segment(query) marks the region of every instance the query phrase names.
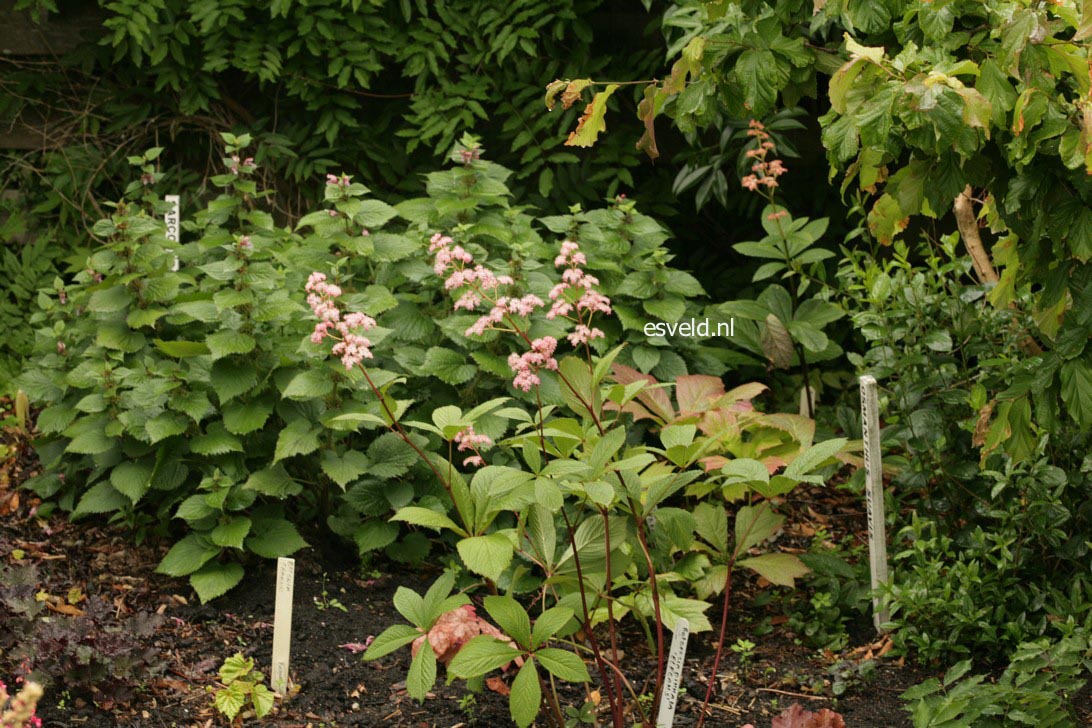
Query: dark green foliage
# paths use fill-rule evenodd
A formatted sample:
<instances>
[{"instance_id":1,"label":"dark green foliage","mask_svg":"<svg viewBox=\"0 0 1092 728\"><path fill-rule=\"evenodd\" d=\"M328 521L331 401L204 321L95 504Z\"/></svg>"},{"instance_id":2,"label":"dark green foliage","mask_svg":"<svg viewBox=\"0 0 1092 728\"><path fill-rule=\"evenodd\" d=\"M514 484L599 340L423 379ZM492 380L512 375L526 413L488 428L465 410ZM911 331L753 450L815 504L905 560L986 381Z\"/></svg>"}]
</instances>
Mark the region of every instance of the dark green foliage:
<instances>
[{"instance_id":1,"label":"dark green foliage","mask_svg":"<svg viewBox=\"0 0 1092 728\"><path fill-rule=\"evenodd\" d=\"M897 645L913 648L924 660L959 655L999 658L1023 641L1046 635L1053 620L1092 623L1092 587L1086 568L1092 513L1087 459L1088 433L1059 424L1055 432L1032 441L992 436L986 391L1007 391L1029 366L1020 351L1025 322L1016 309L996 308L986 299L986 290L969 281L969 260L955 256L956 239L950 235L922 252L923 265L911 265L906 245L896 244L894 258L880 265L867 256L848 254L840 278L853 319L869 346L865 353L849 358L878 377L883 388L885 463L897 466L895 503L910 504L923 516L899 533L894 554L893 620Z\"/></svg>"},{"instance_id":2,"label":"dark green foliage","mask_svg":"<svg viewBox=\"0 0 1092 728\"><path fill-rule=\"evenodd\" d=\"M1017 725L1022 726L1074 728L1078 725L1072 700L1085 683L1092 668L1092 650L1085 635L1080 634L1053 641L1042 639L1021 644L1012 654L1011 660L998 680L992 681L984 674L968 675L973 665L969 659L957 663L940 679L932 678L904 692L901 697L909 703L904 709L911 713L914 728L958 728L971 725L992 728Z\"/></svg>"},{"instance_id":3,"label":"dark green foliage","mask_svg":"<svg viewBox=\"0 0 1092 728\"><path fill-rule=\"evenodd\" d=\"M854 186L869 198L868 233L886 246L899 238L913 221L942 220L968 185L976 193L981 217L1001 242L994 250L994 260L1003 271L991 302L1002 308L1015 301L1034 314L1023 332L1043 349L1029 354L1027 366L1004 392L989 390L989 400L1000 394L993 416L994 442L1017 440L1005 448L1016 458L1029 456L1036 426L1055 432L1065 418L1086 430L1092 425L1092 364L1085 349L1092 326L1092 219L1088 210L1092 195L1092 130L1087 57L1092 29L1092 6L1086 3L1030 4L1013 0L938 3L927 0L792 0L775 3L752 0L710 3L682 0L664 20L672 50L691 75L684 87L672 88L663 107L683 131L724 128L724 116L764 118L779 108L792 109L805 97L813 97L832 177L841 176L843 193Z\"/></svg>"},{"instance_id":4,"label":"dark green foliage","mask_svg":"<svg viewBox=\"0 0 1092 728\"><path fill-rule=\"evenodd\" d=\"M547 298L558 244L564 236L579 241L617 311L597 349L628 342L622 360L666 378L687 373L688 361L717 370L719 351L698 341L644 336L642 324L655 315L669 320L698 315L701 287L691 275L670 267L662 228L624 199L598 209L538 219L509 203L508 170L484 159L472 138L457 150L475 150L463 164L428 175L428 196L391 206L372 198L361 183L326 185L326 208L303 216L295 231L275 225L268 196L253 179L261 168L245 159L249 137L225 134L227 172L210 180L224 191L184 225L183 245L174 247L165 237L160 198L139 182L93 231L109 243L92 255L72 282L38 294L36 358L17 382L41 410L39 451L48 470L29 485L78 517L104 513L144 532L165 532L164 524L181 521L188 531L159 565L162 573L188 577L204 601L223 593L242 580L244 553L276 558L306 545L293 523L322 520L365 552L386 548L393 558L415 562L426 557L431 542L418 532L401 535L386 516L410 502L433 506L442 490L404 442L384 428L383 412L365 385L306 337L314 324L304 303L304 283L311 271L327 271L346 289L345 305L376 317L380 326L369 334L377 358L369 362L372 380L390 396L393 410L427 419L433 409L512 393L507 358L513 347L492 335L473 343L464 332L477 315L452 310L428 257L428 239L435 231L450 231L482 261L512 275L520 289ZM500 439L508 425L504 418L485 415L480 430ZM129 161L157 183L154 150ZM563 401L555 380L542 393L547 402ZM536 336L558 332L547 323Z\"/></svg>"}]
</instances>

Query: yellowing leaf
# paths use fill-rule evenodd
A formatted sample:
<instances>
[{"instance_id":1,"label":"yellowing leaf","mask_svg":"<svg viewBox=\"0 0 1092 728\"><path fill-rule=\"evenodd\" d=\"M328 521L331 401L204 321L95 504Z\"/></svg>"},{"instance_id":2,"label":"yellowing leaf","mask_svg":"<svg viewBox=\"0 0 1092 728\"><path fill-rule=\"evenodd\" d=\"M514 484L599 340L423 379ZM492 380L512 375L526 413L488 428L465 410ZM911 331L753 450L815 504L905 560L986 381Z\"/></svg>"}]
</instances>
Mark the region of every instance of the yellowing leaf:
<instances>
[{"instance_id":1,"label":"yellowing leaf","mask_svg":"<svg viewBox=\"0 0 1092 728\"><path fill-rule=\"evenodd\" d=\"M897 200L889 194L886 193L879 198L867 217L870 230L879 242L884 245L890 245L893 241L906 227L908 223L908 218L903 212Z\"/></svg>"},{"instance_id":2,"label":"yellowing leaf","mask_svg":"<svg viewBox=\"0 0 1092 728\"><path fill-rule=\"evenodd\" d=\"M784 325L777 316L771 313L767 316L760 340L763 351L774 367L786 369L791 366L793 355L793 343L789 333Z\"/></svg>"},{"instance_id":3,"label":"yellowing leaf","mask_svg":"<svg viewBox=\"0 0 1092 728\"><path fill-rule=\"evenodd\" d=\"M569 82L561 96L563 108L568 109L580 98L582 91L592 83L591 79L577 79Z\"/></svg>"},{"instance_id":4,"label":"yellowing leaf","mask_svg":"<svg viewBox=\"0 0 1092 728\"><path fill-rule=\"evenodd\" d=\"M795 579L807 574L809 570L797 556L785 553L769 553L739 560L738 564L753 570L773 584L791 587L795 586Z\"/></svg>"},{"instance_id":5,"label":"yellowing leaf","mask_svg":"<svg viewBox=\"0 0 1092 728\"><path fill-rule=\"evenodd\" d=\"M568 82L563 80L556 80L547 85L544 102L548 110L552 111L556 104L556 96L561 90L568 85Z\"/></svg>"},{"instance_id":6,"label":"yellowing leaf","mask_svg":"<svg viewBox=\"0 0 1092 728\"><path fill-rule=\"evenodd\" d=\"M1092 0L1082 0L1080 18L1080 24L1073 38L1074 41L1080 41L1092 36Z\"/></svg>"},{"instance_id":7,"label":"yellowing leaf","mask_svg":"<svg viewBox=\"0 0 1092 728\"><path fill-rule=\"evenodd\" d=\"M655 135L654 120L663 102L665 96L664 92L659 90L655 82L645 87L644 95L637 108L637 116L644 124L645 130L636 145L637 150L645 151L651 160L655 160L659 155Z\"/></svg>"},{"instance_id":8,"label":"yellowing leaf","mask_svg":"<svg viewBox=\"0 0 1092 728\"><path fill-rule=\"evenodd\" d=\"M990 139L990 122L992 114L992 106L987 98L980 92L972 88L961 87L954 90L962 97L964 103L962 117L964 122L970 127L984 128L986 138Z\"/></svg>"},{"instance_id":9,"label":"yellowing leaf","mask_svg":"<svg viewBox=\"0 0 1092 728\"><path fill-rule=\"evenodd\" d=\"M854 40L847 32L844 35L847 51L855 58L864 58L875 63L879 64L883 58L884 52L884 47L870 47L861 45Z\"/></svg>"},{"instance_id":10,"label":"yellowing leaf","mask_svg":"<svg viewBox=\"0 0 1092 728\"><path fill-rule=\"evenodd\" d=\"M600 132L605 131L605 123L604 118L606 110L606 105L609 98L619 86L618 84L609 84L603 91L596 94L587 106L576 127L565 142L566 146L590 147L594 145Z\"/></svg>"}]
</instances>

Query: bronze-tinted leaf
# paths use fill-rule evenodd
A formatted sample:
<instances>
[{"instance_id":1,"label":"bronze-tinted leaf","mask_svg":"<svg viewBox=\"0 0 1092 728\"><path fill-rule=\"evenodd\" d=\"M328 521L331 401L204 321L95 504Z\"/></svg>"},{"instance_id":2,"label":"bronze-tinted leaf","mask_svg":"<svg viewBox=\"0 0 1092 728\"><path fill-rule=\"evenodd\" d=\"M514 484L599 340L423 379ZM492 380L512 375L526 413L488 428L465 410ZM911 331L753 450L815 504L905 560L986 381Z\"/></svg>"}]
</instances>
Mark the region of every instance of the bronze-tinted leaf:
<instances>
[{"instance_id":1,"label":"bronze-tinted leaf","mask_svg":"<svg viewBox=\"0 0 1092 728\"><path fill-rule=\"evenodd\" d=\"M777 316L771 313L767 316L761 336L761 344L764 352L774 367L786 369L791 366L793 355L792 339L785 326Z\"/></svg>"}]
</instances>

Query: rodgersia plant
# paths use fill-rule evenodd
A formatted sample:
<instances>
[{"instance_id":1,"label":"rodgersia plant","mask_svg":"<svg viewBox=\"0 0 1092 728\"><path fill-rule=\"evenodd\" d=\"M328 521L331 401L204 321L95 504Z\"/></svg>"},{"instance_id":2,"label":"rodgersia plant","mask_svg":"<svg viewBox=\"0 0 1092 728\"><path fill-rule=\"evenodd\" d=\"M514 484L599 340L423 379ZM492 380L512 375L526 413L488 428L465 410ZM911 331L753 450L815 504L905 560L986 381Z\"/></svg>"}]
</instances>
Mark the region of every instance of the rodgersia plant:
<instances>
[{"instance_id":1,"label":"rodgersia plant","mask_svg":"<svg viewBox=\"0 0 1092 728\"><path fill-rule=\"evenodd\" d=\"M697 434L705 413L744 400L758 392L725 393L718 378L703 377L701 397L692 388L658 433L662 448L627 442L627 425L638 397L660 402L650 382L639 374L624 383L609 378L620 346L599 358L590 345L605 336L599 322L612 313L612 300L599 291L589 258L574 240L561 241L553 261L560 278L543 286L545 297L529 290L517 277L494 271L452 235L433 233L428 240L435 273L451 297L453 310L471 312L463 335L487 342L506 335L519 344L506 358L512 390L530 395L524 407L504 396L465 412L455 405L435 409L430 422L401 419L391 387L379 387L369 370L381 352L361 335L372 329L369 313L344 311L335 302L346 294L320 271L312 274L306 289L315 319L314 341L335 340L330 351L356 370L379 404L382 415L357 415L357 422L383 425L421 457L449 497L446 504L400 507L393 520L455 535L459 564L422 597L402 590L395 604L412 625L396 625L375 639L364 659L377 659L405 645L416 644L406 688L421 700L435 680L438 660L449 664L448 676L465 678L473 689L493 669L518 668L512 684L511 711L518 726L530 725L545 704L552 724L565 724L553 678L584 683L591 679L584 662L591 662L605 690L613 724L622 726L629 716L647 726L650 720L631 680L617 663L618 621L631 614L644 626L659 666L653 678L659 692L664 670L665 631L685 616L695 632L712 628L703 614L710 604L690 597L680 585L708 575L712 592L724 591L734 564L747 565L776 583L788 584L805 570L793 555L753 553L782 526L770 503L828 461L844 443L840 440L801 452L799 444L768 452L768 465L753 459L724 460L749 422L728 423L724 415L713 415ZM736 517L735 539L729 537L725 509L707 502L693 514L669 503L702 480L701 493L749 498ZM488 416L514 423L514 434L500 440L474 429ZM467 593L477 585L489 590L483 607L502 632L469 609ZM535 593L536 615L529 614L515 597ZM554 387L560 392L562 405L544 403L542 393ZM792 442L792 434L766 441L766 447ZM562 355L563 340L579 353ZM795 462L782 474L770 475L790 460ZM458 576L464 588L449 597ZM446 445L447 458L435 454Z\"/></svg>"},{"instance_id":2,"label":"rodgersia plant","mask_svg":"<svg viewBox=\"0 0 1092 728\"><path fill-rule=\"evenodd\" d=\"M842 349L826 334L825 326L843 317L844 311L827 300L833 290L827 284L823 261L835 256L833 252L817 245L826 231L829 219L796 218L776 200L781 177L789 171L778 156L775 142L761 122L752 119L748 131L751 141L744 153L745 164L751 165L741 177L741 187L766 199L766 205L762 212L762 224L767 236L760 240L734 244L733 249L742 255L763 261L751 278L755 282L778 280L782 282L768 284L755 299L729 302L720 306L722 313L743 319L737 331L737 342L775 367L783 370L798 366L809 395L806 400L808 414L813 417L816 381L812 381L809 365L839 356Z\"/></svg>"},{"instance_id":3,"label":"rodgersia plant","mask_svg":"<svg viewBox=\"0 0 1092 728\"><path fill-rule=\"evenodd\" d=\"M488 442L503 439L516 411L504 396L529 399L532 391L550 406L565 403L555 377L529 392L510 387L509 356L528 356L523 342L495 331L467 335L479 314L448 304L442 280L435 277L427 241L436 228L452 229L470 255L513 281L525 306L534 296L550 305L576 305L577 281L552 301L548 296L558 281L546 275L559 251L539 230L558 230L591 255L585 268L616 314L587 321L587 350L601 353L623 340L629 343L618 359L665 377L681 374L695 361L717 367L712 348L688 341L677 355L666 339L644 337L640 327L645 314L671 320L699 311L688 299L703 294L694 277L670 267L662 228L623 199L602 210L571 209L568 215L540 218L510 204L506 170L487 160L470 137L455 151L453 168L428 175L428 195L392 206L370 197L367 188L343 174L325 177L324 207L301 218L292 231L275 223L269 194L255 182L273 149L249 150L249 136L225 134L222 173L210 179L218 193L198 210L184 209L181 244L166 239L155 149L132 160L139 178L94 231L103 241L79 272L38 294L36 353L18 383L40 411L38 448L47 470L29 484L50 503L79 517L102 516L131 527L139 538L179 532L160 570L188 578L203 600L212 599L241 581L248 553L268 558L289 553L305 544L295 523L323 523L367 554L384 548L392 559L423 560L433 543L424 534L387 521L392 512L408 506L438 510L450 497L408 443L387 429L383 402L401 419L432 421L453 458L484 465ZM313 283L314 304L368 312L314 330L297 295L314 269L330 277ZM369 375L384 399L355 384L350 368L358 358L370 364ZM563 319L538 318L533 339L564 338ZM327 337L337 337L337 361L323 360ZM412 391L412 398L393 399L391 391ZM424 447L421 430L410 439Z\"/></svg>"}]
</instances>

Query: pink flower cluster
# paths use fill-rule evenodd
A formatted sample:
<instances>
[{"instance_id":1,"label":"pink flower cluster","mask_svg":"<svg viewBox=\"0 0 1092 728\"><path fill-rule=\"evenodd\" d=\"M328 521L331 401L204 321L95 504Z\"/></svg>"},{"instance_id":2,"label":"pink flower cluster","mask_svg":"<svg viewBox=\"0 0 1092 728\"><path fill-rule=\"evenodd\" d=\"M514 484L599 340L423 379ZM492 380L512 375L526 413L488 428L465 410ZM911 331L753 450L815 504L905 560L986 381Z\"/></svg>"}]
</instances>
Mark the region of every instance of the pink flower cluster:
<instances>
[{"instance_id":1,"label":"pink flower cluster","mask_svg":"<svg viewBox=\"0 0 1092 728\"><path fill-rule=\"evenodd\" d=\"M358 330L369 331L377 325L374 319L362 313L354 312L347 313L343 316L335 302L336 298L342 295L342 288L327 281L326 275L314 271L309 278L305 288L308 293L307 302L318 320L310 338L313 343L318 344L328 337L335 339L337 343L332 347L332 353L340 357L345 368L350 371L365 358L372 358L371 341L357 333Z\"/></svg>"},{"instance_id":2,"label":"pink flower cluster","mask_svg":"<svg viewBox=\"0 0 1092 728\"><path fill-rule=\"evenodd\" d=\"M586 257L579 249L578 244L572 241L563 241L560 254L555 258L555 267L563 268L562 281L555 285L548 295L553 303L546 317L552 320L558 316L569 317L575 309L577 316L577 326L567 337L572 345L576 346L604 336L601 330L590 326L592 316L596 313L612 314L610 299L593 288L600 283L596 277L584 271L581 267L587 263ZM588 317L586 323L582 316L586 313Z\"/></svg>"},{"instance_id":3,"label":"pink flower cluster","mask_svg":"<svg viewBox=\"0 0 1092 728\"><path fill-rule=\"evenodd\" d=\"M232 174L238 175L240 171L247 172L253 171L256 167L253 157L248 157L242 160L237 154L233 154L230 158L229 169Z\"/></svg>"},{"instance_id":4,"label":"pink flower cluster","mask_svg":"<svg viewBox=\"0 0 1092 728\"><path fill-rule=\"evenodd\" d=\"M545 336L531 341L531 350L521 355L515 353L509 354L508 365L516 375L513 380L513 386L527 392L542 382L537 372L543 368L553 371L558 370L558 362L553 356L557 346L557 339L551 336Z\"/></svg>"},{"instance_id":5,"label":"pink flower cluster","mask_svg":"<svg viewBox=\"0 0 1092 728\"><path fill-rule=\"evenodd\" d=\"M468 165L475 161L479 160L481 156L481 148L476 146L472 148L461 150L459 153L461 160L464 165Z\"/></svg>"},{"instance_id":6,"label":"pink flower cluster","mask_svg":"<svg viewBox=\"0 0 1092 728\"><path fill-rule=\"evenodd\" d=\"M528 317L537 309L545 305L540 298L532 294L521 297L498 296L499 288L515 283L510 276L496 274L480 264L474 264L473 256L461 246L454 243L453 238L437 233L430 240L429 250L435 254L434 271L439 276L447 275L445 286L446 290L464 289L454 306L456 310L474 311L484 302L491 304L491 309L466 330L466 335L481 335L501 322L509 315Z\"/></svg>"},{"instance_id":7,"label":"pink flower cluster","mask_svg":"<svg viewBox=\"0 0 1092 728\"><path fill-rule=\"evenodd\" d=\"M498 296L500 287L514 284L512 277L496 274L479 264L474 264L473 256L448 236L436 232L430 239L429 251L435 254L434 271L439 276L446 276L445 287L448 291L462 290L454 305L455 310L475 311L483 303L491 306L490 310L481 316L464 332L467 336L483 334L507 320L511 330L523 337L530 345L530 350L522 354L512 353L508 359L509 366L514 373L513 386L527 392L542 382L538 374L542 369L557 370L558 364L554 356L558 341L553 336L545 336L530 341L514 317L528 318L546 303L533 293L518 297ZM612 314L610 299L595 289L599 282L597 278L583 270L588 261L574 241L564 241L554 266L563 268L562 279L548 294L552 304L546 316L550 320L559 316L575 321L576 327L566 336L573 345L585 344L604 335L603 331L591 326L595 313Z\"/></svg>"},{"instance_id":8,"label":"pink flower cluster","mask_svg":"<svg viewBox=\"0 0 1092 728\"><path fill-rule=\"evenodd\" d=\"M779 158L767 159L769 155L776 152L776 148L763 124L756 120L751 120L747 135L755 138L758 143L757 147L746 152L746 157L755 160L752 166L752 174L745 176L741 179L742 186L751 191L756 191L761 185L772 189L778 187L778 178L788 171Z\"/></svg>"},{"instance_id":9,"label":"pink flower cluster","mask_svg":"<svg viewBox=\"0 0 1092 728\"><path fill-rule=\"evenodd\" d=\"M472 425L465 428L455 435L454 439L458 452L472 451L474 454L465 458L463 462L464 466L474 465L479 467L485 464L480 451L493 445L492 439L487 435L476 433Z\"/></svg>"},{"instance_id":10,"label":"pink flower cluster","mask_svg":"<svg viewBox=\"0 0 1092 728\"><path fill-rule=\"evenodd\" d=\"M34 682L26 682L18 694L14 696L9 695L6 684L0 681L0 728L41 728L42 722L40 718L35 715L38 703L44 694L41 686ZM16 681L21 682L21 678Z\"/></svg>"},{"instance_id":11,"label":"pink flower cluster","mask_svg":"<svg viewBox=\"0 0 1092 728\"><path fill-rule=\"evenodd\" d=\"M340 176L332 174L327 174L326 177L328 185L332 185L340 187L349 187L351 177L345 173Z\"/></svg>"}]
</instances>

